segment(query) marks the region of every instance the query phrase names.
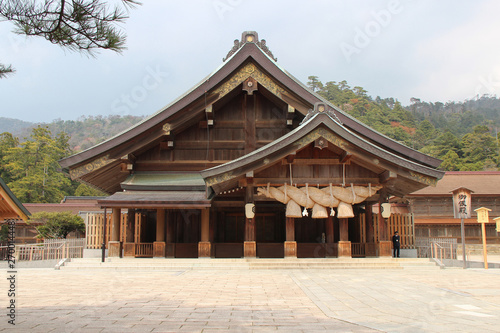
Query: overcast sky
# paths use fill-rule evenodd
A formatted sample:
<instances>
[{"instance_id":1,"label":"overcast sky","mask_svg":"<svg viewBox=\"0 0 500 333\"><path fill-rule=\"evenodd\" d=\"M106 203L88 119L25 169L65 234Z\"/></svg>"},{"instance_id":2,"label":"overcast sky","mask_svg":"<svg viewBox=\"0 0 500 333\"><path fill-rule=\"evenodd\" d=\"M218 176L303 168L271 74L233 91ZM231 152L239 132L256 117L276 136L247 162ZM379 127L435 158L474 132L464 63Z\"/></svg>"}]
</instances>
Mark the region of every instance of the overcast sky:
<instances>
[{"instance_id":1,"label":"overcast sky","mask_svg":"<svg viewBox=\"0 0 500 333\"><path fill-rule=\"evenodd\" d=\"M81 116L118 114L149 115L171 102L216 69L244 30L255 30L264 39L281 66L305 84L309 75L317 75L322 82L347 80L350 86L363 86L371 96L394 97L407 106L413 96L429 102L463 101L479 94L500 94L500 1L427 1L423 0L369 1L222 0L190 1L150 0L130 13L130 19L122 26L128 36L127 49L122 55L103 50L94 59L67 51L40 38L26 38L12 34L11 22L0 22L0 63L13 65L17 72L6 79L0 79L0 116L38 122L50 122L55 119L74 120Z\"/></svg>"}]
</instances>

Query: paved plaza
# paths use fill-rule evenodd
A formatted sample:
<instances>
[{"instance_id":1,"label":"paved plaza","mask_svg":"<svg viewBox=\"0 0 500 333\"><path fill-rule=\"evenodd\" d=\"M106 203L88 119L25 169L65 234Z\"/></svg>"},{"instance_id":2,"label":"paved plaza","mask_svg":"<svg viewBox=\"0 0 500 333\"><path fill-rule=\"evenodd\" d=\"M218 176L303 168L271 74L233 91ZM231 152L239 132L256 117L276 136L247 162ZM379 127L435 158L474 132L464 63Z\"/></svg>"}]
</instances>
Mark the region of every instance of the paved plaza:
<instances>
[{"instance_id":1,"label":"paved plaza","mask_svg":"<svg viewBox=\"0 0 500 333\"><path fill-rule=\"evenodd\" d=\"M0 323L0 331L11 332L157 332L254 332L271 331L304 332L324 331L339 332L498 332L500 325L500 269L423 269L278 270L171 270L116 270L94 269L82 270L18 269L16 277L16 303L15 326L8 324L7 308L8 274L6 270L0 284L2 305L5 313Z\"/></svg>"}]
</instances>

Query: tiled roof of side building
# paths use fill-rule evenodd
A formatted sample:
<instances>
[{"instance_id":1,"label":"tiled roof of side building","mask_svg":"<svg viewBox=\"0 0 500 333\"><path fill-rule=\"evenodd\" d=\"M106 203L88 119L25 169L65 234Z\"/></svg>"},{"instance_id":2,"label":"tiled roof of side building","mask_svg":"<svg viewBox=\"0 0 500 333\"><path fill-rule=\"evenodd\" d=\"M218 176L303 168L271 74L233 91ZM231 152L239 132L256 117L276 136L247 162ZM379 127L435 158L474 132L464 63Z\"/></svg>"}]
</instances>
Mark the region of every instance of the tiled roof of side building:
<instances>
[{"instance_id":1,"label":"tiled roof of side building","mask_svg":"<svg viewBox=\"0 0 500 333\"><path fill-rule=\"evenodd\" d=\"M451 172L446 172L442 179L439 180L436 187L427 187L412 193L407 196L451 196L451 192L458 188L462 187L471 190L474 196L479 195L500 196L500 171L465 171L457 172L453 171Z\"/></svg>"}]
</instances>

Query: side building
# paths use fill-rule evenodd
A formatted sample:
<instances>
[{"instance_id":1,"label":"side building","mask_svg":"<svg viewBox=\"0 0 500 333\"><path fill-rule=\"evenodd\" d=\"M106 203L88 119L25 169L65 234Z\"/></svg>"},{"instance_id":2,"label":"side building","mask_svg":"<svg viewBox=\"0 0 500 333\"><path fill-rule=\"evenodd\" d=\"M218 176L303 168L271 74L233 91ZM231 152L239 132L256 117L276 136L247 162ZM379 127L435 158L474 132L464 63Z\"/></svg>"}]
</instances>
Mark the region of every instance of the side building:
<instances>
[{"instance_id":1,"label":"side building","mask_svg":"<svg viewBox=\"0 0 500 333\"><path fill-rule=\"evenodd\" d=\"M452 193L455 189L464 188L472 192L470 205L471 217L464 219L465 229L465 243L472 252L476 247L479 253L482 242L481 226L477 221L477 215L474 210L483 206L492 210L489 212L490 222L485 225L486 235L486 240L494 253L500 253L500 237L496 230L496 225L493 219L500 216L500 171L480 171L476 172L446 172L443 178L438 182L436 187L428 187L414 192L406 196L409 211L414 215L416 241L424 245L430 242L453 243L461 243L461 219L454 216Z\"/></svg>"},{"instance_id":2,"label":"side building","mask_svg":"<svg viewBox=\"0 0 500 333\"><path fill-rule=\"evenodd\" d=\"M29 227L26 223L29 217L30 213L17 198L12 192L3 180L4 179L0 178L0 227L3 229L9 226L9 223L15 222L15 236L14 243L23 243L31 237L26 235L26 231Z\"/></svg>"},{"instance_id":3,"label":"side building","mask_svg":"<svg viewBox=\"0 0 500 333\"><path fill-rule=\"evenodd\" d=\"M106 241L109 256L156 257L320 257L391 256L388 222L379 214L372 214L372 205L386 202L391 195L401 197L437 183L444 173L436 169L441 161L421 153L390 139L371 129L320 97L279 66L264 40L260 40L256 32L246 31L226 56L222 65L183 96L127 131L87 150L60 161L61 166L73 177L111 195L97 203L111 215Z\"/></svg>"}]
</instances>

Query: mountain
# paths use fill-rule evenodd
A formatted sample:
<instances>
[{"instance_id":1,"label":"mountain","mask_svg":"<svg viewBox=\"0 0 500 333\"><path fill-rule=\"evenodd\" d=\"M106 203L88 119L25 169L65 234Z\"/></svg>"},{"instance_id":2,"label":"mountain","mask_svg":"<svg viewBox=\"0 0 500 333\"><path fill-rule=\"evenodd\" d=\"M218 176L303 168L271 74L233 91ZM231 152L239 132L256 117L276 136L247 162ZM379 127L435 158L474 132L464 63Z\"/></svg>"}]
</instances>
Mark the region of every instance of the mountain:
<instances>
[{"instance_id":1,"label":"mountain","mask_svg":"<svg viewBox=\"0 0 500 333\"><path fill-rule=\"evenodd\" d=\"M20 139L21 143L32 134L32 129L38 125L47 127L54 136L61 132L65 132L70 137L69 142L71 149L75 152L82 151L108 139L113 136L129 128L145 118L142 116L133 116L127 115L125 116L112 115L108 116L83 116L75 120L63 120L59 119L55 120L50 123L32 123L10 118L0 118L0 133L9 132Z\"/></svg>"},{"instance_id":2,"label":"mountain","mask_svg":"<svg viewBox=\"0 0 500 333\"><path fill-rule=\"evenodd\" d=\"M15 136L23 130L27 128L32 128L35 124L31 122L24 121L16 119L3 117L0 117L0 133L9 132Z\"/></svg>"}]
</instances>

